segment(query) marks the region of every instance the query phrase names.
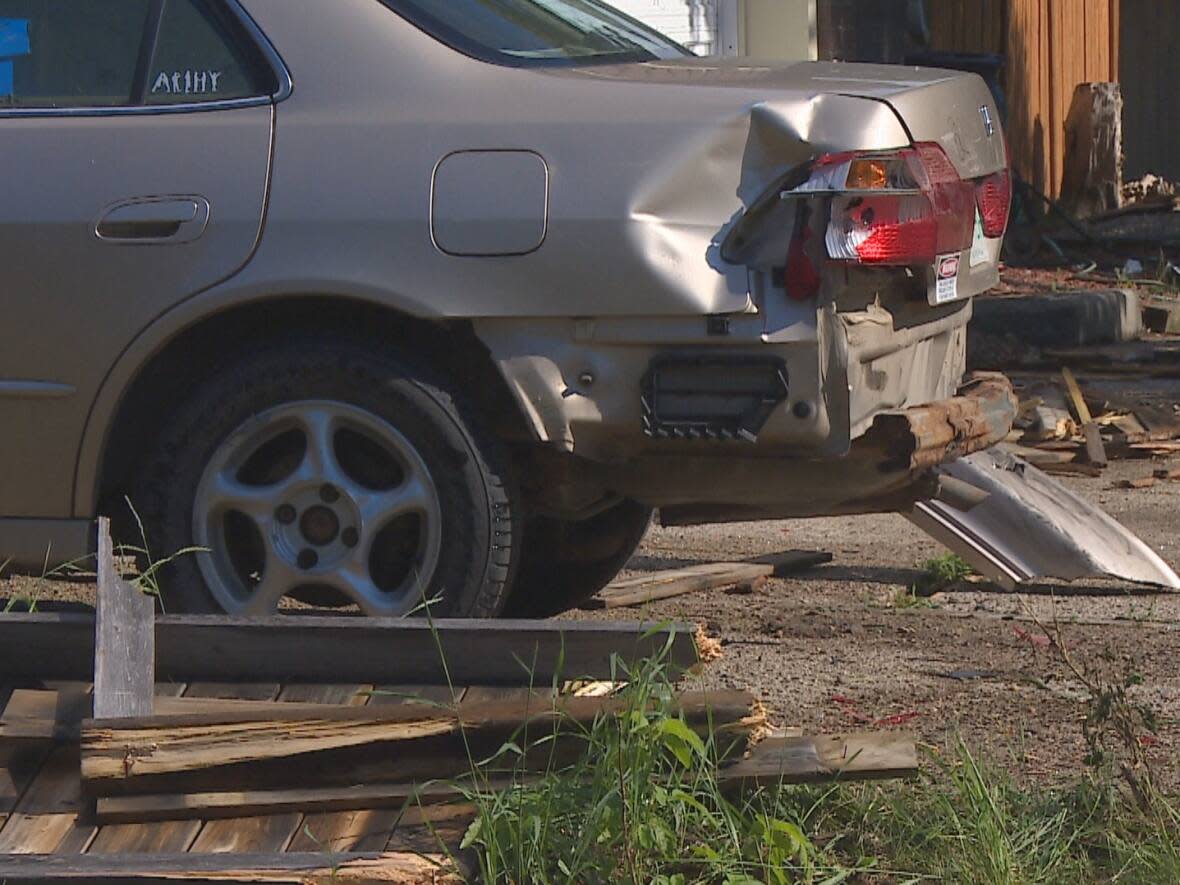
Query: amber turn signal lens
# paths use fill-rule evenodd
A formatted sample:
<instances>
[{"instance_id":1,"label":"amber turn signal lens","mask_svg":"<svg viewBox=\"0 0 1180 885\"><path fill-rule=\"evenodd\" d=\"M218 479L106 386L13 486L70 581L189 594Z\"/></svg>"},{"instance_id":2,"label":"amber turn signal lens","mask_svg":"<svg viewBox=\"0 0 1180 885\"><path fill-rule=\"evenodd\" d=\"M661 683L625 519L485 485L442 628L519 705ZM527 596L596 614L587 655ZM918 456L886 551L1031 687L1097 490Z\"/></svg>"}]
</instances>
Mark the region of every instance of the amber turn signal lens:
<instances>
[{"instance_id":1,"label":"amber turn signal lens","mask_svg":"<svg viewBox=\"0 0 1180 885\"><path fill-rule=\"evenodd\" d=\"M885 159L859 159L853 161L850 165L846 187L850 190L877 190L889 188L889 161Z\"/></svg>"}]
</instances>

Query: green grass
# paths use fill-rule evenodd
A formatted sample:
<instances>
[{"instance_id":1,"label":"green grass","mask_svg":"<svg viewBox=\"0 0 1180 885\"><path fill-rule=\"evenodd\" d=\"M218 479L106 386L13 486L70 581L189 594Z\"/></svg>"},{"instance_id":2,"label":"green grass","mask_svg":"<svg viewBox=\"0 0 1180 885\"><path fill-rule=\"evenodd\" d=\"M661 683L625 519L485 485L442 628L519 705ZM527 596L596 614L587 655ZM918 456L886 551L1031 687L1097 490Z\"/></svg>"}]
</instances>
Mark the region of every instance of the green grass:
<instances>
[{"instance_id":1,"label":"green grass","mask_svg":"<svg viewBox=\"0 0 1180 885\"><path fill-rule=\"evenodd\" d=\"M911 589L911 594L915 597L927 597L952 587L974 574L973 568L956 554L946 554L938 558L926 560L921 566L922 572L917 581Z\"/></svg>"},{"instance_id":2,"label":"green grass","mask_svg":"<svg viewBox=\"0 0 1180 885\"><path fill-rule=\"evenodd\" d=\"M1156 794L1145 808L1107 766L1080 774L1074 787L1044 790L1019 785L1005 773L984 763L959 741L947 758L931 753L920 781L825 786L780 786L744 795L728 792L721 784L717 741L699 737L669 710L674 687L657 661L620 677L628 682L624 714L602 718L579 733L582 751L558 760L552 732L520 734L491 759L475 761L461 788L478 812L462 843L478 861L478 881L493 883L726 883L896 883L945 882L999 885L1026 883L1180 883L1180 815L1174 802ZM508 790L493 782L507 775L512 785Z\"/></svg>"}]
</instances>

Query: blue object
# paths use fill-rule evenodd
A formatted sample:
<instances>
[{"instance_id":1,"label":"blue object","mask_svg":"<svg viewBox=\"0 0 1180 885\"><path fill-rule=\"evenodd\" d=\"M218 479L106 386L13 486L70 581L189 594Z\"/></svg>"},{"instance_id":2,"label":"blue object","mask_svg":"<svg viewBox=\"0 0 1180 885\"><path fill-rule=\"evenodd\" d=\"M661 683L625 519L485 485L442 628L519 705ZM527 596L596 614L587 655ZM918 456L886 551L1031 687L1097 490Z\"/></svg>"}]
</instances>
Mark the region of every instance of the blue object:
<instances>
[{"instance_id":1,"label":"blue object","mask_svg":"<svg viewBox=\"0 0 1180 885\"><path fill-rule=\"evenodd\" d=\"M0 60L0 96L8 97L13 95L14 89L13 62L9 59Z\"/></svg>"},{"instance_id":2,"label":"blue object","mask_svg":"<svg viewBox=\"0 0 1180 885\"><path fill-rule=\"evenodd\" d=\"M0 19L0 58L10 59L15 57L29 54L31 50L29 35L29 22L25 19Z\"/></svg>"}]
</instances>

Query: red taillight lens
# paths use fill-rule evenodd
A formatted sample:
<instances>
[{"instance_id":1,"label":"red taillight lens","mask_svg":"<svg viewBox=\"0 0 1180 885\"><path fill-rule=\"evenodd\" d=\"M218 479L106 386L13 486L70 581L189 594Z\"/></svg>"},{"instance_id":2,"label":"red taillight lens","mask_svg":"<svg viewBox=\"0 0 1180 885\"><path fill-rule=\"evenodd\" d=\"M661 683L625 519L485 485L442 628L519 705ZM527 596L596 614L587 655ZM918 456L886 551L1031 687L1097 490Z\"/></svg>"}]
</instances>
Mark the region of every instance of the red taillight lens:
<instances>
[{"instance_id":1,"label":"red taillight lens","mask_svg":"<svg viewBox=\"0 0 1180 885\"><path fill-rule=\"evenodd\" d=\"M833 199L831 220L825 241L831 259L867 264L888 265L933 264L938 255L958 252L971 247L976 205L973 184L963 181L941 147L937 143L920 143L911 148L885 154L840 155L824 158L817 165L813 181L799 190L827 189L841 194Z\"/></svg>"},{"instance_id":2,"label":"red taillight lens","mask_svg":"<svg viewBox=\"0 0 1180 885\"><path fill-rule=\"evenodd\" d=\"M975 189L976 202L982 223L983 233L989 238L998 238L1003 236L1007 229L1012 198L1012 187L1010 170L1005 169L978 182Z\"/></svg>"},{"instance_id":3,"label":"red taillight lens","mask_svg":"<svg viewBox=\"0 0 1180 885\"><path fill-rule=\"evenodd\" d=\"M806 246L813 234L809 225L805 221L800 231L793 237L788 250L786 269L787 294L796 301L807 301L816 297L819 293L823 280L806 252Z\"/></svg>"},{"instance_id":4,"label":"red taillight lens","mask_svg":"<svg viewBox=\"0 0 1180 885\"><path fill-rule=\"evenodd\" d=\"M937 254L938 240L938 226L929 198L923 194L893 196L884 194L870 197L836 197L832 204L832 220L825 239L828 254L831 259L871 264L900 264L933 263Z\"/></svg>"}]
</instances>

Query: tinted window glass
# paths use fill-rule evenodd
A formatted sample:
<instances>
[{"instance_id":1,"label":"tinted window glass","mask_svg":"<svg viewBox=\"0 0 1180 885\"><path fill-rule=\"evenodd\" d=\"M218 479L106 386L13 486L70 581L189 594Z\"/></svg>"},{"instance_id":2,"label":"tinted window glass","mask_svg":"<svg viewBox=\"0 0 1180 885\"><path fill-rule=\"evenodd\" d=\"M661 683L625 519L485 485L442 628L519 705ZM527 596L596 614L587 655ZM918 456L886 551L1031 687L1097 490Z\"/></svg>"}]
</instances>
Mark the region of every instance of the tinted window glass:
<instances>
[{"instance_id":1,"label":"tinted window glass","mask_svg":"<svg viewBox=\"0 0 1180 885\"><path fill-rule=\"evenodd\" d=\"M254 46L224 14L220 6L195 3L191 0L167 0L161 21L156 53L151 67L146 96L147 104L188 103L206 101L220 101L272 94L275 90L274 76Z\"/></svg>"},{"instance_id":2,"label":"tinted window glass","mask_svg":"<svg viewBox=\"0 0 1180 885\"><path fill-rule=\"evenodd\" d=\"M203 0L0 0L0 108L80 108L204 102L270 95L277 91L276 77L259 50L220 3Z\"/></svg>"},{"instance_id":3,"label":"tinted window glass","mask_svg":"<svg viewBox=\"0 0 1180 885\"><path fill-rule=\"evenodd\" d=\"M0 106L44 108L123 105L129 102L150 0L122 0L116 3L73 0L0 0Z\"/></svg>"},{"instance_id":4,"label":"tinted window glass","mask_svg":"<svg viewBox=\"0 0 1180 885\"><path fill-rule=\"evenodd\" d=\"M486 60L515 65L565 65L647 60L688 55L687 50L652 29L595 0L381 0L398 13L437 38L463 52Z\"/></svg>"}]
</instances>

